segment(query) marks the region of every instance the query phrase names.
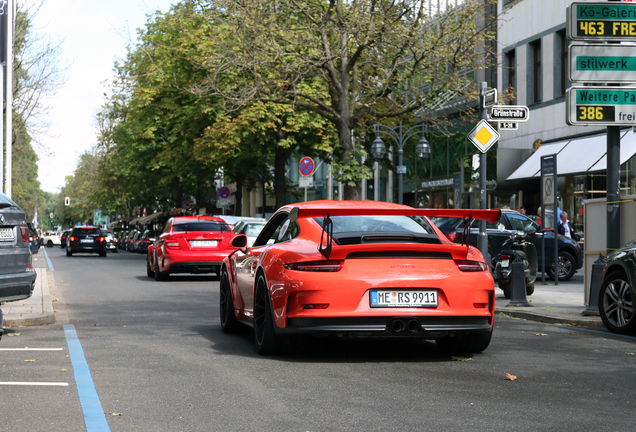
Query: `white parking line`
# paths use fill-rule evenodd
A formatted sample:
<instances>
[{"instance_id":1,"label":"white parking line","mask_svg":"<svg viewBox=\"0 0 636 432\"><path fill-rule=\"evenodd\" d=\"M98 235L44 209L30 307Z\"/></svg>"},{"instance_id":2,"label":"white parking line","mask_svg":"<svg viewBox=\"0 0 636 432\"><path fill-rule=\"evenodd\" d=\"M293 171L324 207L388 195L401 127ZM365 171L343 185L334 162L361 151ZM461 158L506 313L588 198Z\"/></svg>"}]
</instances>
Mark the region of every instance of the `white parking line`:
<instances>
[{"instance_id":1,"label":"white parking line","mask_svg":"<svg viewBox=\"0 0 636 432\"><path fill-rule=\"evenodd\" d=\"M63 382L0 382L0 385L15 386L67 386L70 384Z\"/></svg>"},{"instance_id":2,"label":"white parking line","mask_svg":"<svg viewBox=\"0 0 636 432\"><path fill-rule=\"evenodd\" d=\"M27 347L23 348L0 348L0 351L63 351L63 348L30 348Z\"/></svg>"}]
</instances>

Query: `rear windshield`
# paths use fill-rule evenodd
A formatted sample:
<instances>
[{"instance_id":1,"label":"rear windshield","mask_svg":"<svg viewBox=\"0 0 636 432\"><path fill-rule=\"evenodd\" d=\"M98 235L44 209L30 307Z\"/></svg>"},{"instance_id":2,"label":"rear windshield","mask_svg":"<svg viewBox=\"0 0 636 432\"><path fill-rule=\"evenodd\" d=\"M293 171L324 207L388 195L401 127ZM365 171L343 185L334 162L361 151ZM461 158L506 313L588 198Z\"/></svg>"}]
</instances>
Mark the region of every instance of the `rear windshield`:
<instances>
[{"instance_id":1,"label":"rear windshield","mask_svg":"<svg viewBox=\"0 0 636 432\"><path fill-rule=\"evenodd\" d=\"M404 232L422 234L433 234L434 231L430 224L422 217L418 216L335 216L331 218L333 222L333 233L364 232L372 232L376 233L387 232ZM323 218L315 218L316 222L322 227Z\"/></svg>"},{"instance_id":2,"label":"rear windshield","mask_svg":"<svg viewBox=\"0 0 636 432\"><path fill-rule=\"evenodd\" d=\"M99 235L100 233L100 229L98 228L80 228L75 230L74 231L75 235L80 235L94 234Z\"/></svg>"},{"instance_id":3,"label":"rear windshield","mask_svg":"<svg viewBox=\"0 0 636 432\"><path fill-rule=\"evenodd\" d=\"M0 193L0 208L14 207L18 207L16 203L14 202L7 196L1 192Z\"/></svg>"},{"instance_id":4,"label":"rear windshield","mask_svg":"<svg viewBox=\"0 0 636 432\"><path fill-rule=\"evenodd\" d=\"M211 232L209 231L218 232L226 232L230 231L229 227L224 222L204 221L189 221L191 222L174 223L172 229L173 232Z\"/></svg>"}]
</instances>

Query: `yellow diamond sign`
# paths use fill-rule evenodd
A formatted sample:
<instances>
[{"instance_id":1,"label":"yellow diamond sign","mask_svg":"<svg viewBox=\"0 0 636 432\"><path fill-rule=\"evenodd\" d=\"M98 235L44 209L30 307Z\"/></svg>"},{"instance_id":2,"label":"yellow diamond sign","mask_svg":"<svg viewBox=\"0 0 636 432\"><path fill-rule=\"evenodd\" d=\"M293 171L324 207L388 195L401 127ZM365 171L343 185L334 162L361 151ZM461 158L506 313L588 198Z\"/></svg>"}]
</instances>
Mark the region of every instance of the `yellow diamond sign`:
<instances>
[{"instance_id":1,"label":"yellow diamond sign","mask_svg":"<svg viewBox=\"0 0 636 432\"><path fill-rule=\"evenodd\" d=\"M483 153L485 153L499 140L500 136L498 132L485 120L482 119L470 133L467 138Z\"/></svg>"}]
</instances>

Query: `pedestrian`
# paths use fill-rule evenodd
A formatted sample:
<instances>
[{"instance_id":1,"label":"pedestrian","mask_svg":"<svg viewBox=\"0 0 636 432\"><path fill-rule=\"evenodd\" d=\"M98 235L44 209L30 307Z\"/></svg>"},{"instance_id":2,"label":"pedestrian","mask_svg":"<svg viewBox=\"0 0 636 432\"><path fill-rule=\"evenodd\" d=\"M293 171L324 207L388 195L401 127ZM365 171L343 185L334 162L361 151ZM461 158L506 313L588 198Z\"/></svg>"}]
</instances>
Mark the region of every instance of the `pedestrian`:
<instances>
[{"instance_id":1,"label":"pedestrian","mask_svg":"<svg viewBox=\"0 0 636 432\"><path fill-rule=\"evenodd\" d=\"M542 224L542 216L541 207L538 207L537 212L537 223L541 228Z\"/></svg>"},{"instance_id":2,"label":"pedestrian","mask_svg":"<svg viewBox=\"0 0 636 432\"><path fill-rule=\"evenodd\" d=\"M519 213L523 215L526 215L526 210L525 206L521 206L519 210Z\"/></svg>"},{"instance_id":3,"label":"pedestrian","mask_svg":"<svg viewBox=\"0 0 636 432\"><path fill-rule=\"evenodd\" d=\"M579 238L574 231L572 226L570 222L567 218L567 212L562 211L560 215L560 221L558 222L557 231L560 234L577 241L579 240Z\"/></svg>"}]
</instances>

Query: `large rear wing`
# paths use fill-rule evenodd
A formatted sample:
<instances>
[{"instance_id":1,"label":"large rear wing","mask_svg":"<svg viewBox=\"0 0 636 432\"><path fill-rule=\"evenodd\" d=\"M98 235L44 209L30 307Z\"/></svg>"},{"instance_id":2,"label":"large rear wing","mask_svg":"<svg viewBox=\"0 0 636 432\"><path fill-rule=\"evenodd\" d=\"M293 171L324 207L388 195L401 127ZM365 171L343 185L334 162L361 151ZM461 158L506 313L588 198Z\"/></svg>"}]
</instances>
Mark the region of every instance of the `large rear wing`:
<instances>
[{"instance_id":1,"label":"large rear wing","mask_svg":"<svg viewBox=\"0 0 636 432\"><path fill-rule=\"evenodd\" d=\"M319 251L328 260L331 253L333 238L333 226L331 217L338 216L385 216L389 215L400 216L452 217L463 218L464 234L463 238L466 242L468 248L467 232L471 224L474 219L485 220L492 223L498 221L501 216L501 210L454 209L420 209L404 207L405 208L388 208L365 206L354 206L356 207L305 208L295 207L291 209L288 218L293 222L299 218L310 218L323 217L321 240L319 246Z\"/></svg>"},{"instance_id":2,"label":"large rear wing","mask_svg":"<svg viewBox=\"0 0 636 432\"><path fill-rule=\"evenodd\" d=\"M465 219L471 219L485 220L492 223L498 221L501 216L501 210L457 209L446 209L386 208L363 207L343 208L304 208L294 207L290 213L290 219L294 220L300 217L305 218L343 216L379 216L388 215L411 216L444 217L453 217Z\"/></svg>"}]
</instances>

